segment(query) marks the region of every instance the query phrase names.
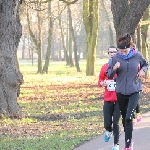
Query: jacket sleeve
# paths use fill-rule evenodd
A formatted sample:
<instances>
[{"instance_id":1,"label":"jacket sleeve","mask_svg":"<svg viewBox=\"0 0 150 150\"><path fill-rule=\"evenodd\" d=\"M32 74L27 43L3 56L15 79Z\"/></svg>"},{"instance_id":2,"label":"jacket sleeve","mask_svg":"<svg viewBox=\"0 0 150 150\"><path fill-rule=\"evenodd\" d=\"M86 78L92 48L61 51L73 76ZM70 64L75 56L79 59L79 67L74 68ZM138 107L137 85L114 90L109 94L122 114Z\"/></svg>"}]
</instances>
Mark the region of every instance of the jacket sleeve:
<instances>
[{"instance_id":1,"label":"jacket sleeve","mask_svg":"<svg viewBox=\"0 0 150 150\"><path fill-rule=\"evenodd\" d=\"M141 55L140 67L145 73L148 69L149 65L145 58L144 58L142 54Z\"/></svg>"},{"instance_id":2,"label":"jacket sleeve","mask_svg":"<svg viewBox=\"0 0 150 150\"><path fill-rule=\"evenodd\" d=\"M100 82L105 80L106 78L106 72L105 65L103 65L101 69L99 74L98 85L99 86L101 87Z\"/></svg>"},{"instance_id":3,"label":"jacket sleeve","mask_svg":"<svg viewBox=\"0 0 150 150\"><path fill-rule=\"evenodd\" d=\"M109 62L108 68L106 72L107 77L110 79L112 79L116 73L117 70L113 70L114 63L114 59L112 57L112 61Z\"/></svg>"}]
</instances>

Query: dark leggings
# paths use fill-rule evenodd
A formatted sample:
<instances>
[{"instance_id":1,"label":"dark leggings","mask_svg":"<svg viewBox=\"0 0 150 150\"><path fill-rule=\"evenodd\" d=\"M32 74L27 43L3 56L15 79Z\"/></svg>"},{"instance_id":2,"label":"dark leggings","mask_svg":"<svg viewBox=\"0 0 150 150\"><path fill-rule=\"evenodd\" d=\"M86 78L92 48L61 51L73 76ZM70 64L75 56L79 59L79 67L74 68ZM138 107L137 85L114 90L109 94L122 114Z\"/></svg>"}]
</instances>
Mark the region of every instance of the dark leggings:
<instances>
[{"instance_id":1,"label":"dark leggings","mask_svg":"<svg viewBox=\"0 0 150 150\"><path fill-rule=\"evenodd\" d=\"M140 104L138 102L136 109L136 113L140 113Z\"/></svg>"},{"instance_id":2,"label":"dark leggings","mask_svg":"<svg viewBox=\"0 0 150 150\"><path fill-rule=\"evenodd\" d=\"M140 113L140 104L138 103L135 110L136 113ZM134 120L136 118L134 113L133 116Z\"/></svg>"},{"instance_id":3,"label":"dark leggings","mask_svg":"<svg viewBox=\"0 0 150 150\"><path fill-rule=\"evenodd\" d=\"M132 123L133 115L135 111L136 107L138 103L138 101L140 97L140 92L135 92L137 93L134 93L130 95L124 95L120 93L117 93L117 97L119 106L121 112L122 118L122 123L124 128L125 136L125 143L127 149L130 145L132 138L133 125Z\"/></svg>"},{"instance_id":4,"label":"dark leggings","mask_svg":"<svg viewBox=\"0 0 150 150\"><path fill-rule=\"evenodd\" d=\"M104 127L107 131L112 132L113 130L114 140L114 144L119 144L119 124L120 112L118 103L114 102L106 102L105 100L103 108L104 116Z\"/></svg>"}]
</instances>

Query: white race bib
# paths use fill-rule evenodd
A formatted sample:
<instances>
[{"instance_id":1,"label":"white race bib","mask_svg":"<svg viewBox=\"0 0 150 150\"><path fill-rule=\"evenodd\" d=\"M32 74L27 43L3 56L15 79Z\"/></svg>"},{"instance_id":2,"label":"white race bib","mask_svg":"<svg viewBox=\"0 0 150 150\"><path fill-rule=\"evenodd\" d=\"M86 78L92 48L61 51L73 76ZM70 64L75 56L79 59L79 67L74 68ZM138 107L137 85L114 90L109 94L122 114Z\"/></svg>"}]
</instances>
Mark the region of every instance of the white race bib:
<instances>
[{"instance_id":1,"label":"white race bib","mask_svg":"<svg viewBox=\"0 0 150 150\"><path fill-rule=\"evenodd\" d=\"M113 80L107 80L106 83L107 83L107 87L108 91L115 91L116 87L116 82Z\"/></svg>"}]
</instances>

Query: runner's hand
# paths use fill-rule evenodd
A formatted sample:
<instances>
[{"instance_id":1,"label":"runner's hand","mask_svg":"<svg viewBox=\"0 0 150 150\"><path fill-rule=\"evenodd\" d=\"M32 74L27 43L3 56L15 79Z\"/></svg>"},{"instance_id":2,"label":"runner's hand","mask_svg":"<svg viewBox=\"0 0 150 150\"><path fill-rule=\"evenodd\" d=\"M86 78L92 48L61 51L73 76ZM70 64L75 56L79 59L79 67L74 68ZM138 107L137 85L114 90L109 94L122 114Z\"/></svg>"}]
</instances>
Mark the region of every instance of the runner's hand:
<instances>
[{"instance_id":1,"label":"runner's hand","mask_svg":"<svg viewBox=\"0 0 150 150\"><path fill-rule=\"evenodd\" d=\"M114 70L118 69L120 66L120 62L118 62L114 65L113 70Z\"/></svg>"},{"instance_id":2,"label":"runner's hand","mask_svg":"<svg viewBox=\"0 0 150 150\"><path fill-rule=\"evenodd\" d=\"M139 80L142 80L145 76L145 72L141 69L138 73L137 75Z\"/></svg>"}]
</instances>

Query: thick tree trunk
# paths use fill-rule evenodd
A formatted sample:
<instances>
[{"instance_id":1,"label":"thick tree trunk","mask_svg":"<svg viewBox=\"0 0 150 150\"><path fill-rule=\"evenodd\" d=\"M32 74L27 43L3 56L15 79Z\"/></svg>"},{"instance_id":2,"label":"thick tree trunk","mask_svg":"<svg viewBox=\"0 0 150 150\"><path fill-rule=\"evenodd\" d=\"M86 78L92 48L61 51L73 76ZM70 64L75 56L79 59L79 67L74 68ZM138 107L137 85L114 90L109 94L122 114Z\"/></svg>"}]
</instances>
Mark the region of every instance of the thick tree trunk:
<instances>
[{"instance_id":1,"label":"thick tree trunk","mask_svg":"<svg viewBox=\"0 0 150 150\"><path fill-rule=\"evenodd\" d=\"M111 0L111 7L113 15L114 22L114 26L116 31L116 38L117 38L125 34L125 33L129 33L133 36L135 34L135 30L142 16L146 9L149 5L150 4L150 0L133 0L129 2L128 0Z\"/></svg>"},{"instance_id":2,"label":"thick tree trunk","mask_svg":"<svg viewBox=\"0 0 150 150\"><path fill-rule=\"evenodd\" d=\"M23 81L23 77L19 70L17 66L17 49L20 39L22 32L22 30L19 17L19 9L20 5L19 0L1 0L0 3L0 10L1 8L0 15L0 65L0 114L5 114L12 117L18 117L20 114L20 109L17 103L17 92L18 88Z\"/></svg>"},{"instance_id":3,"label":"thick tree trunk","mask_svg":"<svg viewBox=\"0 0 150 150\"><path fill-rule=\"evenodd\" d=\"M83 16L85 28L87 36L87 45L86 62L86 75L89 76L95 75L95 67L96 51L97 42L98 32L98 9L99 4L97 3L100 1L96 0L84 0L83 3Z\"/></svg>"}]
</instances>

